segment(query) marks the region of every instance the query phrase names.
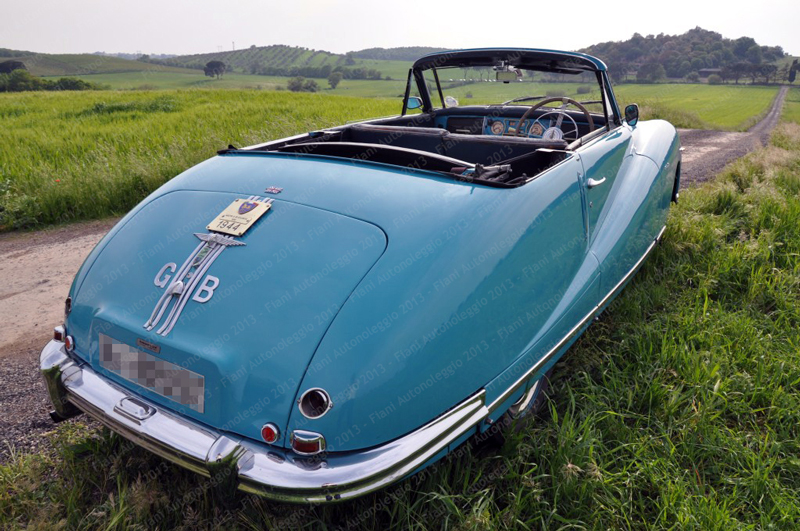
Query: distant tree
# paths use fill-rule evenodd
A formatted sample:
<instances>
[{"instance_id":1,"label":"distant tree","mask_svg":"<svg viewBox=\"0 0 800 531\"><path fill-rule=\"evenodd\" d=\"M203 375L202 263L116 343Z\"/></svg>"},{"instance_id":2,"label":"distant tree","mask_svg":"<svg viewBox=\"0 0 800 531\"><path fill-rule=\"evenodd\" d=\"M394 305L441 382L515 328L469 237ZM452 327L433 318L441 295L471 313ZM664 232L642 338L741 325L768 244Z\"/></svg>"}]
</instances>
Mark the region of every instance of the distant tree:
<instances>
[{"instance_id":1,"label":"distant tree","mask_svg":"<svg viewBox=\"0 0 800 531\"><path fill-rule=\"evenodd\" d=\"M305 80L303 77L298 76L290 79L287 84L288 90L295 92L299 92L303 91L303 88Z\"/></svg>"},{"instance_id":2,"label":"distant tree","mask_svg":"<svg viewBox=\"0 0 800 531\"><path fill-rule=\"evenodd\" d=\"M692 65L689 61L685 60L681 62L676 73L676 77L683 77L687 76L691 73L692 69ZM699 71L699 68L695 69Z\"/></svg>"},{"instance_id":3,"label":"distant tree","mask_svg":"<svg viewBox=\"0 0 800 531\"><path fill-rule=\"evenodd\" d=\"M761 48L757 45L752 45L747 51L746 55L746 59L751 63L756 65L762 63L763 57Z\"/></svg>"},{"instance_id":4,"label":"distant tree","mask_svg":"<svg viewBox=\"0 0 800 531\"><path fill-rule=\"evenodd\" d=\"M713 74L708 77L708 84L713 85L717 85L722 83L722 79L720 75L716 74Z\"/></svg>"},{"instance_id":5,"label":"distant tree","mask_svg":"<svg viewBox=\"0 0 800 531\"><path fill-rule=\"evenodd\" d=\"M26 69L17 69L8 74L8 79L6 85L6 91L11 92L46 90L48 83L44 80L32 75Z\"/></svg>"},{"instance_id":6,"label":"distant tree","mask_svg":"<svg viewBox=\"0 0 800 531\"><path fill-rule=\"evenodd\" d=\"M721 69L719 73L719 74L723 82L724 83L725 83L729 80L734 78L734 75L733 70L731 66L726 66L722 68Z\"/></svg>"},{"instance_id":7,"label":"distant tree","mask_svg":"<svg viewBox=\"0 0 800 531\"><path fill-rule=\"evenodd\" d=\"M356 62L351 51L345 55L345 63L347 66L351 66L356 64Z\"/></svg>"},{"instance_id":8,"label":"distant tree","mask_svg":"<svg viewBox=\"0 0 800 531\"><path fill-rule=\"evenodd\" d=\"M753 38L747 37L742 37L734 41L733 52L736 57L740 59L746 59L747 53L749 49L753 46L757 44Z\"/></svg>"},{"instance_id":9,"label":"distant tree","mask_svg":"<svg viewBox=\"0 0 800 531\"><path fill-rule=\"evenodd\" d=\"M15 60L7 60L0 63L0 74L7 74L19 69L24 70L28 70L23 62Z\"/></svg>"},{"instance_id":10,"label":"distant tree","mask_svg":"<svg viewBox=\"0 0 800 531\"><path fill-rule=\"evenodd\" d=\"M793 62L791 67L789 71L788 77L787 79L789 83L794 83L795 79L796 79L796 75L798 68L798 61L796 58Z\"/></svg>"},{"instance_id":11,"label":"distant tree","mask_svg":"<svg viewBox=\"0 0 800 531\"><path fill-rule=\"evenodd\" d=\"M204 70L204 74L209 77L215 77L218 79L222 77L226 70L226 65L224 62L217 60L213 60L205 64Z\"/></svg>"},{"instance_id":12,"label":"distant tree","mask_svg":"<svg viewBox=\"0 0 800 531\"><path fill-rule=\"evenodd\" d=\"M731 68L732 77L737 85L740 78L745 76L749 73L750 69L750 65L745 62L738 62L733 64L730 68Z\"/></svg>"},{"instance_id":13,"label":"distant tree","mask_svg":"<svg viewBox=\"0 0 800 531\"><path fill-rule=\"evenodd\" d=\"M150 56L147 54L143 54L137 58L137 61L145 62L149 62L150 60Z\"/></svg>"},{"instance_id":14,"label":"distant tree","mask_svg":"<svg viewBox=\"0 0 800 531\"><path fill-rule=\"evenodd\" d=\"M761 68L759 65L749 64L748 63L745 75L747 75L751 80L751 84L755 84L758 78L761 74Z\"/></svg>"},{"instance_id":15,"label":"distant tree","mask_svg":"<svg viewBox=\"0 0 800 531\"><path fill-rule=\"evenodd\" d=\"M625 82L630 69L629 65L625 60L621 60L609 66L609 73L612 78L615 82Z\"/></svg>"},{"instance_id":16,"label":"distant tree","mask_svg":"<svg viewBox=\"0 0 800 531\"><path fill-rule=\"evenodd\" d=\"M767 84L769 84L771 79L777 76L778 71L778 67L773 64L764 64L759 68L759 73L764 79Z\"/></svg>"},{"instance_id":17,"label":"distant tree","mask_svg":"<svg viewBox=\"0 0 800 531\"><path fill-rule=\"evenodd\" d=\"M659 63L655 62L651 62L642 65L637 72L637 81L648 83L656 83L666 78L666 72L663 66Z\"/></svg>"},{"instance_id":18,"label":"distant tree","mask_svg":"<svg viewBox=\"0 0 800 531\"><path fill-rule=\"evenodd\" d=\"M332 72L328 77L328 82L331 88L331 89L335 89L339 84L343 78L343 74L340 72Z\"/></svg>"},{"instance_id":19,"label":"distant tree","mask_svg":"<svg viewBox=\"0 0 800 531\"><path fill-rule=\"evenodd\" d=\"M686 79L691 82L697 82L700 78L699 73L695 71L693 71L686 75Z\"/></svg>"},{"instance_id":20,"label":"distant tree","mask_svg":"<svg viewBox=\"0 0 800 531\"><path fill-rule=\"evenodd\" d=\"M316 92L320 89L316 81L310 79L305 81L303 85L303 89L302 90L306 92Z\"/></svg>"}]
</instances>

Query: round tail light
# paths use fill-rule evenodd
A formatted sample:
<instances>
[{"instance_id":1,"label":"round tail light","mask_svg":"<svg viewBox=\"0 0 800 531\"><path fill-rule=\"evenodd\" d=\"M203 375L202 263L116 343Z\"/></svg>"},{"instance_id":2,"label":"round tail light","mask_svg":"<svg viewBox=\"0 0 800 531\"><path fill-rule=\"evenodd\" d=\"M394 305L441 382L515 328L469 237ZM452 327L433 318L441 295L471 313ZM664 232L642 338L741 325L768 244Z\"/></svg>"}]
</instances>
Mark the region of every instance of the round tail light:
<instances>
[{"instance_id":1,"label":"round tail light","mask_svg":"<svg viewBox=\"0 0 800 531\"><path fill-rule=\"evenodd\" d=\"M267 423L262 427L261 431L261 435L264 441L270 444L275 443L278 439L280 434L279 429L274 423Z\"/></svg>"},{"instance_id":2,"label":"round tail light","mask_svg":"<svg viewBox=\"0 0 800 531\"><path fill-rule=\"evenodd\" d=\"M306 418L315 419L324 415L327 411L333 407L330 397L327 392L320 388L312 388L303 393L298 402L299 408L301 412Z\"/></svg>"}]
</instances>

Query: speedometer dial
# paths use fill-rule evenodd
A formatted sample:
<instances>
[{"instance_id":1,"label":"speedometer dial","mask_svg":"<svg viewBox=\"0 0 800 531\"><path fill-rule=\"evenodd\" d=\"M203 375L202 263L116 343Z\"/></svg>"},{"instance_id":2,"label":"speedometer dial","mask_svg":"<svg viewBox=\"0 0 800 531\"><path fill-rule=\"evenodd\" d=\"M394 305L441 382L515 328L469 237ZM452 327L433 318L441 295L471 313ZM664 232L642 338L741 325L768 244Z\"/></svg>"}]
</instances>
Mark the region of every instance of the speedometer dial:
<instances>
[{"instance_id":1,"label":"speedometer dial","mask_svg":"<svg viewBox=\"0 0 800 531\"><path fill-rule=\"evenodd\" d=\"M502 135L505 131L505 126L504 122L500 121L494 121L491 125L490 129L492 134L495 135Z\"/></svg>"}]
</instances>

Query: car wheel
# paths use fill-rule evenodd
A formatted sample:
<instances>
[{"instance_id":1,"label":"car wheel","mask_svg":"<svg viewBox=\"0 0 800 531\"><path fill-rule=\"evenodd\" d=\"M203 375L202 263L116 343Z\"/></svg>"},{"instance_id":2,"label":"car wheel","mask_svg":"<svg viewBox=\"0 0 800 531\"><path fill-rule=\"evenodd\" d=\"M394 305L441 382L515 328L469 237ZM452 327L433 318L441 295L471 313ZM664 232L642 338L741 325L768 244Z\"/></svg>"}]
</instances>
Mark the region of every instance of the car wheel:
<instances>
[{"instance_id":1,"label":"car wheel","mask_svg":"<svg viewBox=\"0 0 800 531\"><path fill-rule=\"evenodd\" d=\"M504 445L507 438L508 430L512 429L516 432L521 431L542 409L546 401L553 368L551 367L534 385L529 392L524 395L488 430L480 436L480 442L497 447Z\"/></svg>"}]
</instances>

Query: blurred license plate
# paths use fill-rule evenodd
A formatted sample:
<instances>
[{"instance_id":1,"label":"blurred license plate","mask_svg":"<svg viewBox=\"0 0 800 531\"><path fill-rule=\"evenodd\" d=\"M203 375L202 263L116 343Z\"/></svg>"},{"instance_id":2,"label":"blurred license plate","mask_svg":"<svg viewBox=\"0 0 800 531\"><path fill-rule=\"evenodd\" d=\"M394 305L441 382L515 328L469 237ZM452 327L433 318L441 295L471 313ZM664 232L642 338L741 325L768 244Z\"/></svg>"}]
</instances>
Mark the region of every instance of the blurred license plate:
<instances>
[{"instance_id":1,"label":"blurred license plate","mask_svg":"<svg viewBox=\"0 0 800 531\"><path fill-rule=\"evenodd\" d=\"M104 334L99 334L100 352L100 365L105 369L118 375L126 380L143 387L155 393L201 413L204 409L204 376L129 346Z\"/></svg>"}]
</instances>

